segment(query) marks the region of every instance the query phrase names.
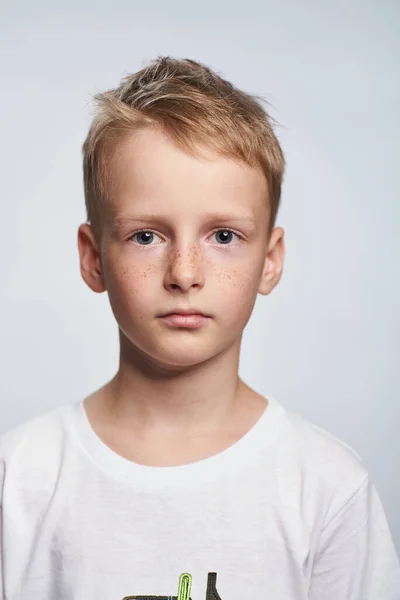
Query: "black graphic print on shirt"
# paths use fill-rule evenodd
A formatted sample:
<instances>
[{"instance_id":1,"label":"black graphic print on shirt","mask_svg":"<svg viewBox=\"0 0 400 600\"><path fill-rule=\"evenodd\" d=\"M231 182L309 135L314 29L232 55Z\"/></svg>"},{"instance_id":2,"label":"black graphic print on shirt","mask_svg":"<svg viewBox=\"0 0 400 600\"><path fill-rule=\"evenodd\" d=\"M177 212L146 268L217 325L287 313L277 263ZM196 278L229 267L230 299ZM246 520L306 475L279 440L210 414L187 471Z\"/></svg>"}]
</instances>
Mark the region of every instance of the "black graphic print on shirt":
<instances>
[{"instance_id":1,"label":"black graphic print on shirt","mask_svg":"<svg viewBox=\"0 0 400 600\"><path fill-rule=\"evenodd\" d=\"M190 596L190 592L192 580L192 576L187 573L183 573L180 577L177 596L165 595L166 596L143 595L138 595L126 596L121 600L192 600ZM216 584L217 574L211 571L208 575L206 595L205 600L222 600L216 589Z\"/></svg>"}]
</instances>

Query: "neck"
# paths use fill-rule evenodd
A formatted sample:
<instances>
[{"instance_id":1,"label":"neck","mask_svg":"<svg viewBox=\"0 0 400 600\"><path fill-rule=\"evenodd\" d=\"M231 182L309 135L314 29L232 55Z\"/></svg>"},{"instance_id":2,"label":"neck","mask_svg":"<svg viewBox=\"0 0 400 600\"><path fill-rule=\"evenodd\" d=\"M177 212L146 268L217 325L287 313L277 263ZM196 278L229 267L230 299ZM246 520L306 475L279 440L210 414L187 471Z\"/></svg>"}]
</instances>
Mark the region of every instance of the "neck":
<instances>
[{"instance_id":1,"label":"neck","mask_svg":"<svg viewBox=\"0 0 400 600\"><path fill-rule=\"evenodd\" d=\"M104 387L104 402L109 413L125 428L144 428L171 434L184 431L211 432L227 422L235 418L246 393L249 389L238 376L239 355L241 338L231 347L209 360L186 368L169 367L154 362L135 348L120 333L120 365L116 376Z\"/></svg>"}]
</instances>

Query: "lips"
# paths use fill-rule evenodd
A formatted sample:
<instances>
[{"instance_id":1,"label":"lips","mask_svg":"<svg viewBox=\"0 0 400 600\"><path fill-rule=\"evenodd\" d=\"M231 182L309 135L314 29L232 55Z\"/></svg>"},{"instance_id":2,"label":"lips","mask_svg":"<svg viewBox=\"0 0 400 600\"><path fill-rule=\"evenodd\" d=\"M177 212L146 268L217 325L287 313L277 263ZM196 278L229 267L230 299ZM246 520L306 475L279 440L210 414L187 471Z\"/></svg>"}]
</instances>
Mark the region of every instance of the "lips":
<instances>
[{"instance_id":1,"label":"lips","mask_svg":"<svg viewBox=\"0 0 400 600\"><path fill-rule=\"evenodd\" d=\"M189 316L199 316L208 317L210 316L206 314L199 310L195 309L172 309L172 310L161 315L162 317L174 315Z\"/></svg>"},{"instance_id":2,"label":"lips","mask_svg":"<svg viewBox=\"0 0 400 600\"><path fill-rule=\"evenodd\" d=\"M202 326L209 322L210 318L201 314L197 313L185 314L172 313L162 317L162 321L171 327L176 328L194 329Z\"/></svg>"}]
</instances>

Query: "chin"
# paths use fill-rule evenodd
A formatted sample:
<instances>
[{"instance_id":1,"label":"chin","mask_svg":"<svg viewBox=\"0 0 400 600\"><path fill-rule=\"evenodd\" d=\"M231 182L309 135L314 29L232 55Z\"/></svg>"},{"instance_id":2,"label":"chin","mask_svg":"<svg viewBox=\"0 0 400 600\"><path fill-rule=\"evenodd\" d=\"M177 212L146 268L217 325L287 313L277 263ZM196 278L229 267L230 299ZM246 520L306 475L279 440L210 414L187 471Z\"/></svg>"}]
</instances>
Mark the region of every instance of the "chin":
<instances>
[{"instance_id":1,"label":"chin","mask_svg":"<svg viewBox=\"0 0 400 600\"><path fill-rule=\"evenodd\" d=\"M182 347L174 351L172 348L166 349L162 352L155 353L152 357L155 362L166 368L170 367L174 369L181 367L184 368L197 365L206 361L213 357L213 354L209 351L202 351L200 348L192 349Z\"/></svg>"},{"instance_id":2,"label":"chin","mask_svg":"<svg viewBox=\"0 0 400 600\"><path fill-rule=\"evenodd\" d=\"M157 335L138 338L134 336L127 336L125 333L124 344L125 348L124 353L130 356L130 361L145 364L153 368L168 371L175 372L206 362L219 354L224 349L224 345L221 345L221 340L212 344L209 336L196 338L190 333L183 335L174 331L172 336Z\"/></svg>"}]
</instances>

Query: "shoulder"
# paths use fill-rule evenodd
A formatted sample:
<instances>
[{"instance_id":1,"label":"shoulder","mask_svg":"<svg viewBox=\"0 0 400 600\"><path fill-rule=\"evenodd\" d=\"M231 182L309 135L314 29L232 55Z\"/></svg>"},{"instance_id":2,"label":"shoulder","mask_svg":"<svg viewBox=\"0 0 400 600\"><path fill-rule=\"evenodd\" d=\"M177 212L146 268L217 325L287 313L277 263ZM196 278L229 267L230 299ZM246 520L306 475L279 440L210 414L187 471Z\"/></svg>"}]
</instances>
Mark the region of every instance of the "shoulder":
<instances>
[{"instance_id":1,"label":"shoulder","mask_svg":"<svg viewBox=\"0 0 400 600\"><path fill-rule=\"evenodd\" d=\"M0 456L4 455L9 456L20 444L38 442L40 445L53 435L57 435L62 427L66 412L71 407L68 405L61 406L36 416L0 434Z\"/></svg>"},{"instance_id":2,"label":"shoulder","mask_svg":"<svg viewBox=\"0 0 400 600\"><path fill-rule=\"evenodd\" d=\"M288 473L286 487L292 487L296 481L299 488L306 497L323 500L326 511L325 517L328 518L349 502L354 495L358 494L360 490L364 489L370 478L369 473L361 457L352 446L323 428L292 411L285 409L284 434L281 438L280 450L277 458L280 471Z\"/></svg>"},{"instance_id":3,"label":"shoulder","mask_svg":"<svg viewBox=\"0 0 400 600\"><path fill-rule=\"evenodd\" d=\"M286 427L294 446L301 456L306 456L310 459L312 458L316 465L323 465L324 470L336 472L337 469L344 466L351 470L359 471L363 464L361 457L353 447L340 438L313 422L308 420L296 413L286 410Z\"/></svg>"},{"instance_id":4,"label":"shoulder","mask_svg":"<svg viewBox=\"0 0 400 600\"><path fill-rule=\"evenodd\" d=\"M48 471L51 466L55 467L62 451L65 442L66 422L66 416L71 407L67 405L63 405L28 420L1 434L0 435L0 466L3 479L11 476L22 477L29 471L30 478L34 478L36 473Z\"/></svg>"}]
</instances>

